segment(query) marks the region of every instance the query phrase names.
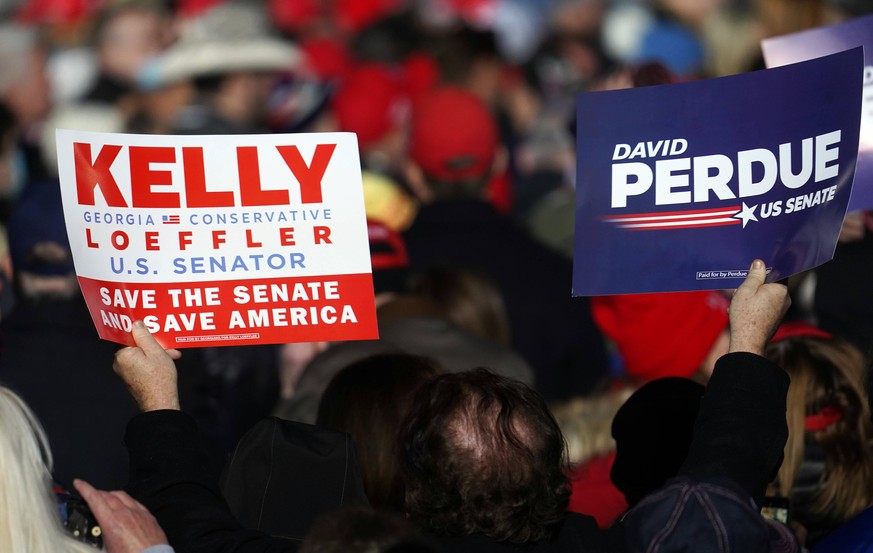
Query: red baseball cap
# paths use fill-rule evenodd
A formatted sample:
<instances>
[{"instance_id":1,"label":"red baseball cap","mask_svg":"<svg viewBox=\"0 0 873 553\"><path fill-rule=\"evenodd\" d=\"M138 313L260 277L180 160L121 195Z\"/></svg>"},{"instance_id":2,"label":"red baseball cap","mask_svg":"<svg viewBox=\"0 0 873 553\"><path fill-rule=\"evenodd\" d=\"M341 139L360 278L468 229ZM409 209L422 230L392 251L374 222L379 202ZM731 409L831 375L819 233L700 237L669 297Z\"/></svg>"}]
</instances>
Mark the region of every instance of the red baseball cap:
<instances>
[{"instance_id":1,"label":"red baseball cap","mask_svg":"<svg viewBox=\"0 0 873 553\"><path fill-rule=\"evenodd\" d=\"M356 132L361 147L365 147L381 138L403 122L408 112L408 101L401 75L387 66L375 63L367 63L358 66L350 71L340 85L333 102L333 109L342 131Z\"/></svg>"},{"instance_id":2,"label":"red baseball cap","mask_svg":"<svg viewBox=\"0 0 873 553\"><path fill-rule=\"evenodd\" d=\"M728 326L728 299L717 291L622 295L592 298L592 314L597 325L616 345L623 360L628 374L646 381L669 376L689 377L700 367L718 337Z\"/></svg>"},{"instance_id":3,"label":"red baseball cap","mask_svg":"<svg viewBox=\"0 0 873 553\"><path fill-rule=\"evenodd\" d=\"M335 38L326 36L307 39L299 44L305 56L308 68L322 81L334 81L343 78L350 70L352 66L352 57L344 43Z\"/></svg>"},{"instance_id":4,"label":"red baseball cap","mask_svg":"<svg viewBox=\"0 0 873 553\"><path fill-rule=\"evenodd\" d=\"M410 156L421 168L427 176L447 181L463 180L486 175L491 168L498 143L498 132L494 117L481 100L471 93L457 87L443 87L421 94L413 104L411 120Z\"/></svg>"}]
</instances>

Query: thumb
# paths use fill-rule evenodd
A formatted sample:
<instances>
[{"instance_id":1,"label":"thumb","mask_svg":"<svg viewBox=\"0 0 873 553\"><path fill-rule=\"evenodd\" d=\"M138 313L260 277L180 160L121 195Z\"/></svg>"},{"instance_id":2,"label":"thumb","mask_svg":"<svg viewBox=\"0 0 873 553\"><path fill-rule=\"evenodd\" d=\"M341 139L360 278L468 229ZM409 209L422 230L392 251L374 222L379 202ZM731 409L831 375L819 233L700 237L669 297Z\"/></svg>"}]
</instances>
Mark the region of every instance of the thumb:
<instances>
[{"instance_id":1,"label":"thumb","mask_svg":"<svg viewBox=\"0 0 873 553\"><path fill-rule=\"evenodd\" d=\"M166 351L164 349L151 334L142 321L134 321L131 333L135 343L141 349L142 349L146 356L150 356L158 354L162 354Z\"/></svg>"},{"instance_id":2,"label":"thumb","mask_svg":"<svg viewBox=\"0 0 873 553\"><path fill-rule=\"evenodd\" d=\"M749 293L753 293L764 284L767 276L764 262L759 259L755 259L751 265L746 278L740 286L739 289L748 289Z\"/></svg>"}]
</instances>

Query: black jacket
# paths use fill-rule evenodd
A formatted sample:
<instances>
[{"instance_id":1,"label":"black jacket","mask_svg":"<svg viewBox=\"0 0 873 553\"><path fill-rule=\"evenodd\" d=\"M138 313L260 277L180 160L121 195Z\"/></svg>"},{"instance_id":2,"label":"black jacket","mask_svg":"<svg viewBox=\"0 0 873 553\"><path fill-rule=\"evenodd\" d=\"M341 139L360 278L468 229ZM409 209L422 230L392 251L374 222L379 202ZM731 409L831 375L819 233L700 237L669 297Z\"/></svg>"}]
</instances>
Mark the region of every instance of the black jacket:
<instances>
[{"instance_id":1,"label":"black jacket","mask_svg":"<svg viewBox=\"0 0 873 553\"><path fill-rule=\"evenodd\" d=\"M773 480L780 465L788 433L785 415L789 377L781 368L764 358L754 354L741 352L722 356L718 361L703 398L695 426L692 444L680 475L700 480L707 480L714 477L728 478L737 484L760 505L768 483Z\"/></svg>"},{"instance_id":2,"label":"black jacket","mask_svg":"<svg viewBox=\"0 0 873 553\"><path fill-rule=\"evenodd\" d=\"M565 520L561 527L552 540L545 542L540 542L534 545L522 546L497 542L483 535L475 535L453 538L436 538L435 542L443 553L558 553L595 553L616 551L616 547L610 547L606 540L607 536L599 529L593 517L568 512Z\"/></svg>"},{"instance_id":3,"label":"black jacket","mask_svg":"<svg viewBox=\"0 0 873 553\"><path fill-rule=\"evenodd\" d=\"M288 553L297 551L309 528L318 516L342 506L367 504L352 442L348 435L313 426L270 418L259 423L243 437L227 466L224 477L224 495L219 488L218 467L206 452L193 419L182 411L163 410L139 414L129 422L125 439L131 462L128 492L150 509L164 530L177 553Z\"/></svg>"},{"instance_id":4,"label":"black jacket","mask_svg":"<svg viewBox=\"0 0 873 553\"><path fill-rule=\"evenodd\" d=\"M536 241L512 220L496 211L486 202L478 200L444 200L422 207L411 227L405 234L412 269L422 269L433 266L459 268L475 271L491 279L503 297L509 319L512 345L534 369L537 390L549 401L558 401L589 393L607 372L608 362L602 336L592 319L587 298L571 298L572 266L569 261Z\"/></svg>"}]
</instances>

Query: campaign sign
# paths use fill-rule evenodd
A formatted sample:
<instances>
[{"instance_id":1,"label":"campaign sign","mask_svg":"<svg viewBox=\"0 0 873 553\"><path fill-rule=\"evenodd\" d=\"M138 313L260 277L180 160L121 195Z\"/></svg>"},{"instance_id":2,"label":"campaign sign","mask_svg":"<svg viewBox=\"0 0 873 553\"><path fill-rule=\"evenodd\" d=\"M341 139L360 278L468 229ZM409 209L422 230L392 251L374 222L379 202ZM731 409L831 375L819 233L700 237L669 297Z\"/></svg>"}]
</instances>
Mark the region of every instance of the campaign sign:
<instances>
[{"instance_id":1,"label":"campaign sign","mask_svg":"<svg viewBox=\"0 0 873 553\"><path fill-rule=\"evenodd\" d=\"M573 294L582 296L734 288L742 281L753 258L765 259L773 281L822 264L832 257L851 190L858 145L863 50L857 49L789 66L735 76L670 85L581 94L577 101L577 194Z\"/></svg>"},{"instance_id":2,"label":"campaign sign","mask_svg":"<svg viewBox=\"0 0 873 553\"><path fill-rule=\"evenodd\" d=\"M873 61L871 57L873 50L873 14L838 24L762 40L762 49L767 67L777 67L834 53L860 46L865 47L865 66L863 72L863 100L861 114L860 142L855 181L849 204L849 211L873 209Z\"/></svg>"},{"instance_id":3,"label":"campaign sign","mask_svg":"<svg viewBox=\"0 0 873 553\"><path fill-rule=\"evenodd\" d=\"M57 131L58 162L66 224L79 282L98 333L104 339L130 345L131 322L140 318L165 348L377 338L374 297L356 136L348 133L232 136L166 136Z\"/></svg>"}]
</instances>

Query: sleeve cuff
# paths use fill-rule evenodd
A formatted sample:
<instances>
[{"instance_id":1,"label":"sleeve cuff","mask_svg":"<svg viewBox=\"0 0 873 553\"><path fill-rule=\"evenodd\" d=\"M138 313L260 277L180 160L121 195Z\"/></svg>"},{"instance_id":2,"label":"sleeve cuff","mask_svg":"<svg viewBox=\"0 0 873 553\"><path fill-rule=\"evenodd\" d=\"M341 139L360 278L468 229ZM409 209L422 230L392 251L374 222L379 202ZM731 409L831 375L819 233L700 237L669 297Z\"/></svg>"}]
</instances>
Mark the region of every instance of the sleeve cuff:
<instances>
[{"instance_id":1,"label":"sleeve cuff","mask_svg":"<svg viewBox=\"0 0 873 553\"><path fill-rule=\"evenodd\" d=\"M141 551L141 553L175 553L173 548L169 545L165 544L160 544L158 545L154 545L147 548Z\"/></svg>"}]
</instances>

